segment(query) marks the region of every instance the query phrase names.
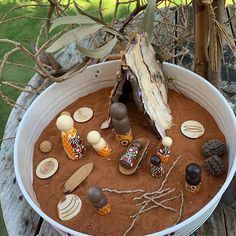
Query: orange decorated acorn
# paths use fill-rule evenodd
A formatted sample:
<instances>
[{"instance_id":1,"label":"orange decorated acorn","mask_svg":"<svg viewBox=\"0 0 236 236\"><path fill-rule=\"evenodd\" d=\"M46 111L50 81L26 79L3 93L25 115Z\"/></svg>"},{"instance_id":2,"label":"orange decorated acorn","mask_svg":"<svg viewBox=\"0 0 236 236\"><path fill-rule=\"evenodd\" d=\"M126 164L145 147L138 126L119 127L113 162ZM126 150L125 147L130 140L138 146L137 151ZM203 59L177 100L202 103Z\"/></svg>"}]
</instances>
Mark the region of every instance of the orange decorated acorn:
<instances>
[{"instance_id":1,"label":"orange decorated acorn","mask_svg":"<svg viewBox=\"0 0 236 236\"><path fill-rule=\"evenodd\" d=\"M85 147L84 142L79 133L74 127L74 122L72 118L70 116L66 115L62 115L57 119L56 124L57 128L61 131L61 135L63 147L66 153L70 159L74 160L81 159L86 152L86 148Z\"/></svg>"}]
</instances>

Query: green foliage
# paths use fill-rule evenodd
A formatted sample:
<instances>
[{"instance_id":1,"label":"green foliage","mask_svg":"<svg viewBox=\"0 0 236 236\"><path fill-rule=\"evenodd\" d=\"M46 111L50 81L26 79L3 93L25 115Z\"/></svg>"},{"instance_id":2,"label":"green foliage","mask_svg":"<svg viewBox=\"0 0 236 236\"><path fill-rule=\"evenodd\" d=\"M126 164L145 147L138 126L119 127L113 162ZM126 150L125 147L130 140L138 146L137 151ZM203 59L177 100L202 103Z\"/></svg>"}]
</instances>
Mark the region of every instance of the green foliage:
<instances>
[{"instance_id":1,"label":"green foliage","mask_svg":"<svg viewBox=\"0 0 236 236\"><path fill-rule=\"evenodd\" d=\"M149 0L148 3L147 7L144 14L143 22L142 27L143 31L147 33L149 41L151 41L151 39L153 32L154 26L155 14L156 4L156 0Z\"/></svg>"},{"instance_id":2,"label":"green foliage","mask_svg":"<svg viewBox=\"0 0 236 236\"><path fill-rule=\"evenodd\" d=\"M116 44L117 43L117 39L116 37L104 45L99 48L90 50L92 49L83 48L78 42L76 45L78 50L84 55L92 58L96 58L99 59L108 55Z\"/></svg>"}]
</instances>

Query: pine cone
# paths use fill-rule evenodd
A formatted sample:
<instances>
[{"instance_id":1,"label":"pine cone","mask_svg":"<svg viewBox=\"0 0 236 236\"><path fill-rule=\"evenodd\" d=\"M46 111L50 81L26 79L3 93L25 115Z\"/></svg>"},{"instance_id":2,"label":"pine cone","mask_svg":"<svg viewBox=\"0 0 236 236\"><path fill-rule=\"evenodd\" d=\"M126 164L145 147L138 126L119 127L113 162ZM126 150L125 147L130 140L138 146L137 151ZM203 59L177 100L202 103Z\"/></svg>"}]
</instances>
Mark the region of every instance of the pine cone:
<instances>
[{"instance_id":1,"label":"pine cone","mask_svg":"<svg viewBox=\"0 0 236 236\"><path fill-rule=\"evenodd\" d=\"M216 139L212 139L205 143L202 147L202 153L203 153L205 157L209 157L215 155L222 156L224 154L225 150L225 144L221 141Z\"/></svg>"},{"instance_id":2,"label":"pine cone","mask_svg":"<svg viewBox=\"0 0 236 236\"><path fill-rule=\"evenodd\" d=\"M210 173L211 175L216 176L222 175L224 171L224 163L222 159L218 156L216 155L215 155L208 157L205 161L205 165L207 169Z\"/></svg>"}]
</instances>

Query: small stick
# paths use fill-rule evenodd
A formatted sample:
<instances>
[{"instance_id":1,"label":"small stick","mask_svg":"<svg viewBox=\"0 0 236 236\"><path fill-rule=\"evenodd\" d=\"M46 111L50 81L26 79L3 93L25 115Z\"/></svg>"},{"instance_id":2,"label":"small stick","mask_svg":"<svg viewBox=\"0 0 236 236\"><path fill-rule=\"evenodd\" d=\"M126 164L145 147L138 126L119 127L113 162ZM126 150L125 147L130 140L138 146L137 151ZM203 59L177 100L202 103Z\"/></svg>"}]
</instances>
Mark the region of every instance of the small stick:
<instances>
[{"instance_id":1,"label":"small stick","mask_svg":"<svg viewBox=\"0 0 236 236\"><path fill-rule=\"evenodd\" d=\"M184 198L182 190L180 190L180 194L181 204L179 212L179 215L175 223L176 224L178 224L181 218L183 212Z\"/></svg>"},{"instance_id":2,"label":"small stick","mask_svg":"<svg viewBox=\"0 0 236 236\"><path fill-rule=\"evenodd\" d=\"M155 195L151 197L149 197L146 195L144 195L144 198L149 199L149 200L144 201L138 204L137 203L137 207L138 205L142 205L146 203L146 202L150 202L151 199L154 199L152 200L160 198L176 190L175 189L174 187L173 189L171 189L166 192L164 192L164 193L157 196Z\"/></svg>"},{"instance_id":3,"label":"small stick","mask_svg":"<svg viewBox=\"0 0 236 236\"><path fill-rule=\"evenodd\" d=\"M144 192L146 191L142 189L128 190L120 190L105 188L101 189L104 191L106 191L112 193L119 193L117 194L129 193Z\"/></svg>"},{"instance_id":4,"label":"small stick","mask_svg":"<svg viewBox=\"0 0 236 236\"><path fill-rule=\"evenodd\" d=\"M158 192L156 191L145 193L142 195L138 197L133 198L133 200L142 200L140 199L147 197L145 196L152 195L157 193L161 194L165 192L170 190L170 188L165 188L167 189L164 189Z\"/></svg>"},{"instance_id":5,"label":"small stick","mask_svg":"<svg viewBox=\"0 0 236 236\"><path fill-rule=\"evenodd\" d=\"M166 183L169 176L172 170L175 166L177 162L178 162L181 157L180 155L173 163L172 165L165 176L164 180L163 180L159 189L158 190L158 191L162 190L165 184Z\"/></svg>"}]
</instances>

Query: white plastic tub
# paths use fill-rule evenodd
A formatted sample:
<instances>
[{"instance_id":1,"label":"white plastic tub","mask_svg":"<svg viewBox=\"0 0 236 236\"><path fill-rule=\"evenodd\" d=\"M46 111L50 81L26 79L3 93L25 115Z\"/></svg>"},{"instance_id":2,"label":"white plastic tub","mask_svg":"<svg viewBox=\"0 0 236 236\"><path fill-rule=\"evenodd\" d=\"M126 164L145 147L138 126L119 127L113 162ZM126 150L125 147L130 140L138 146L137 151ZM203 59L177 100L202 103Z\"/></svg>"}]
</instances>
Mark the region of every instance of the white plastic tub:
<instances>
[{"instance_id":1,"label":"white plastic tub","mask_svg":"<svg viewBox=\"0 0 236 236\"><path fill-rule=\"evenodd\" d=\"M119 61L98 64L89 67L83 72L78 74L71 79L62 83L52 85L41 94L32 104L25 114L21 122L17 133L14 151L14 162L16 177L21 190L24 196L35 211L60 232L65 235L68 233L74 235L85 235L68 228L58 223L46 215L40 208L34 192L32 184L33 178L33 157L34 145L43 130L49 123L59 112L79 98L102 88L111 86L115 83L116 73L119 68ZM175 78L175 84L179 91L198 103L207 110L213 117L224 134L226 139L228 150L229 163L227 179L219 191L211 201L198 212L186 220L177 225L156 233L152 235L166 235L175 232L175 235L182 236L187 235L194 231L203 224L212 213L220 200L221 197L232 179L236 169L236 149L235 140L236 128L235 117L229 105L222 95L209 83L206 80L194 73L178 66L166 63L164 66L164 72L169 77Z\"/></svg>"}]
</instances>

